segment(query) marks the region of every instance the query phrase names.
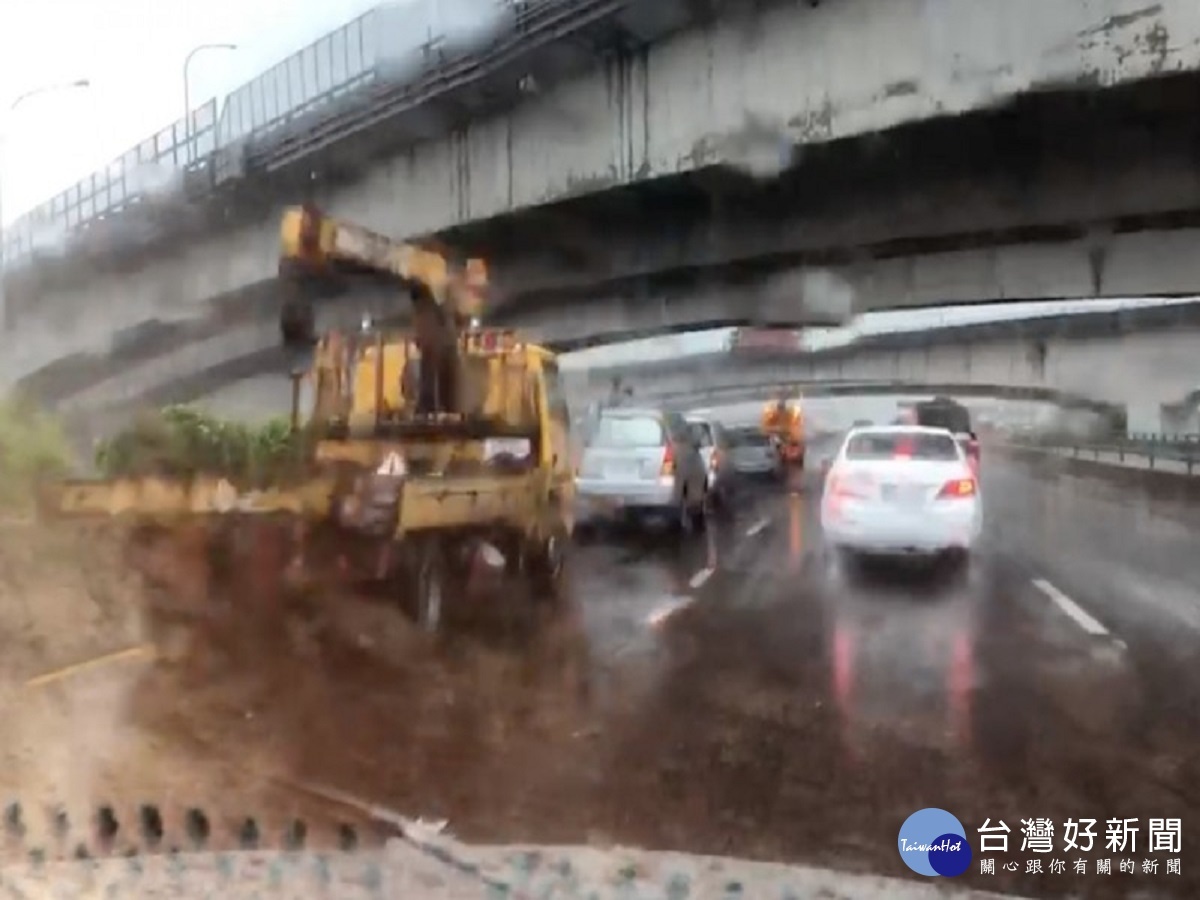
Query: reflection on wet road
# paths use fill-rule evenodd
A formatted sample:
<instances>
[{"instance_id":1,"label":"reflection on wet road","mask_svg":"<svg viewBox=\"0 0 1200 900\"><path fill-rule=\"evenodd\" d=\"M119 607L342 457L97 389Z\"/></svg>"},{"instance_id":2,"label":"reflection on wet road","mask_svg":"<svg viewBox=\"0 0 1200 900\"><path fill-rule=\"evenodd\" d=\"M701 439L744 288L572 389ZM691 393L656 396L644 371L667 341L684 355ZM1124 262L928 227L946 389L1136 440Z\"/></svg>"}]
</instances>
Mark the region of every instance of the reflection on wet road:
<instances>
[{"instance_id":1,"label":"reflection on wet road","mask_svg":"<svg viewBox=\"0 0 1200 900\"><path fill-rule=\"evenodd\" d=\"M1200 652L1200 571L1190 514L1088 481L1044 477L1027 465L995 456L984 473L988 536L967 573L881 568L849 573L834 565L821 543L812 493L759 492L718 529L714 569L696 590L688 580L709 565L703 547L652 550L642 542L583 548L577 560L588 634L600 662L620 672L630 647L642 650L635 691L619 695L625 705L596 711L603 750L593 792L578 811L579 825L627 843L811 862L903 875L893 844L899 825L912 811L932 804L952 810L970 829L1002 819L1012 828L1011 854L996 854L996 875L971 875L977 886L1053 895L1084 889L1088 895L1194 896L1199 884L1182 859L1182 874L1166 876L1168 854L1146 852L1150 818L1181 817L1186 827L1200 809ZM1059 852L1068 871L1051 872L1052 852L1042 860L1043 875L1026 875L1020 820L1097 818L1101 840L1091 853ZM1124 855L1105 850L1105 821L1138 817L1143 843ZM1096 858L1136 858L1138 873L1110 883L1094 873ZM1087 876L1071 875L1076 859L1088 859ZM1144 859L1157 859L1157 875L1142 873ZM1020 872L1002 871L1014 859Z\"/></svg>"},{"instance_id":2,"label":"reflection on wet road","mask_svg":"<svg viewBox=\"0 0 1200 900\"><path fill-rule=\"evenodd\" d=\"M529 636L502 641L470 636L437 647L408 634L388 635L389 611L345 606L344 643L293 634L293 652L267 675L214 670L185 683L160 673L143 681L134 705L145 729L187 731L222 757L263 760L295 781L333 786L413 816L443 818L466 841L602 842L806 863L909 877L894 847L900 824L916 809L938 805L959 816L975 848L984 820L1008 823L1010 853L995 853L996 874L979 874L978 859L961 883L1036 896L1200 896L1189 828L1200 827L1200 572L1193 514L1092 482L1047 477L1029 465L993 454L985 464L986 539L968 572L839 568L821 543L812 482L796 493L774 485L751 491L704 534L680 543L633 531L579 545L572 562L573 605ZM1039 856L1045 875L1025 874L1031 852L1021 852L1021 820L1036 817L1056 822L1055 852ZM1063 821L1096 818L1100 839L1091 853L1059 851ZM1149 852L1148 820L1173 817L1183 819L1183 852ZM1104 823L1111 818L1139 818L1141 842L1127 853L1105 850ZM1113 858L1113 876L1095 875L1097 858ZM1137 860L1138 874L1119 873L1125 857ZM1089 859L1087 876L1071 874L1077 859ZM1166 874L1171 858L1182 859L1182 874ZM1157 875L1140 872L1146 859L1157 860ZM1056 855L1067 872L1051 872Z\"/></svg>"}]
</instances>

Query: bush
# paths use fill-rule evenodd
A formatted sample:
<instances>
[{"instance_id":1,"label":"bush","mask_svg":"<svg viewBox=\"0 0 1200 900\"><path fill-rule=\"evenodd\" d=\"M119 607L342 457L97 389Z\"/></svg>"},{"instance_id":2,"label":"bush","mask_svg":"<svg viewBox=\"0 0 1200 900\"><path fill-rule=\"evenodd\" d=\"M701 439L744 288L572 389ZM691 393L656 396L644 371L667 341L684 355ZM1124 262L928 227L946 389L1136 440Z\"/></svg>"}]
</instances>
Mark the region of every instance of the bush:
<instances>
[{"instance_id":1,"label":"bush","mask_svg":"<svg viewBox=\"0 0 1200 900\"><path fill-rule=\"evenodd\" d=\"M26 504L33 498L32 487L38 479L65 475L71 469L72 455L67 435L57 420L40 409L37 405L18 397L10 397L0 401L0 503L7 507Z\"/></svg>"},{"instance_id":2,"label":"bush","mask_svg":"<svg viewBox=\"0 0 1200 900\"><path fill-rule=\"evenodd\" d=\"M262 486L283 481L298 473L307 457L307 442L302 432L294 432L286 418L277 418L258 425L221 420L199 409L186 406L171 406L159 411L140 415L130 427L98 445L95 456L96 466L104 477L134 477L146 475L188 477L200 474L221 475L241 485Z\"/></svg>"}]
</instances>

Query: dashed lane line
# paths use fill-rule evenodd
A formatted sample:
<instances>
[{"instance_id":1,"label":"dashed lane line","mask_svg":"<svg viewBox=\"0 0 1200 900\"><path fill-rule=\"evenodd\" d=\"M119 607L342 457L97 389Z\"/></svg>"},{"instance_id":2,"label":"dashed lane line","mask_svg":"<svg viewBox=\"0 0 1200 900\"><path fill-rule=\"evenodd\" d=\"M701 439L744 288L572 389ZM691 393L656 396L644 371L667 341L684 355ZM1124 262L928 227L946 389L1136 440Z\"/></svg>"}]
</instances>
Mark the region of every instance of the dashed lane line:
<instances>
[{"instance_id":1,"label":"dashed lane line","mask_svg":"<svg viewBox=\"0 0 1200 900\"><path fill-rule=\"evenodd\" d=\"M745 535L747 537L752 537L762 532L770 523L770 517L764 517L759 520L747 528Z\"/></svg>"},{"instance_id":2,"label":"dashed lane line","mask_svg":"<svg viewBox=\"0 0 1200 900\"><path fill-rule=\"evenodd\" d=\"M691 605L693 599L689 597L682 597L673 599L650 612L646 619L647 624L654 628L660 628L666 621L679 612Z\"/></svg>"},{"instance_id":3,"label":"dashed lane line","mask_svg":"<svg viewBox=\"0 0 1200 900\"><path fill-rule=\"evenodd\" d=\"M1105 626L1049 581L1040 578L1033 580L1032 584L1045 595L1065 614L1086 632L1094 636L1106 637L1112 635Z\"/></svg>"},{"instance_id":4,"label":"dashed lane line","mask_svg":"<svg viewBox=\"0 0 1200 900\"><path fill-rule=\"evenodd\" d=\"M701 569L693 574L689 582L689 587L694 590L701 588L709 579L714 573L715 569L710 566Z\"/></svg>"}]
</instances>

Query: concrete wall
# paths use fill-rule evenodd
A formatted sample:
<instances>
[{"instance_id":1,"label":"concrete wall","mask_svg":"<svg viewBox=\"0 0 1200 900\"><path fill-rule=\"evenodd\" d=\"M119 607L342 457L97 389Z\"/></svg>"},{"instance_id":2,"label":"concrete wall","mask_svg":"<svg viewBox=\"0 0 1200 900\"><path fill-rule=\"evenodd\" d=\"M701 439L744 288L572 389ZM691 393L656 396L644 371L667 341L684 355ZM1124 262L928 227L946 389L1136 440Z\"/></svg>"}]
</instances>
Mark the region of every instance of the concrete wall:
<instances>
[{"instance_id":1,"label":"concrete wall","mask_svg":"<svg viewBox=\"0 0 1200 900\"><path fill-rule=\"evenodd\" d=\"M1148 231L1057 243L1008 245L961 251L870 259L844 266L799 267L770 275L757 285L733 287L714 283L677 296L610 296L563 306L556 310L514 311L503 318L553 343L582 335L693 328L750 321L774 324L819 324L845 321L850 315L876 310L1010 300L1078 299L1189 295L1200 293L1200 228L1173 231Z\"/></svg>"},{"instance_id":2,"label":"concrete wall","mask_svg":"<svg viewBox=\"0 0 1200 900\"><path fill-rule=\"evenodd\" d=\"M626 368L622 374L637 396L649 399L658 396L689 397L697 404L731 400L728 389L744 388L749 396L761 391L764 396L782 382L808 380L908 383L914 385L962 384L1049 389L1126 407L1130 432L1194 431L1195 407L1189 406L1191 418L1177 418L1163 406L1175 404L1200 387L1200 329L1128 334L1120 338L1046 339L1043 364L1034 343L1009 340L897 350L868 350L840 359L818 355L805 362L748 365L729 358L719 366L712 361L693 372L667 372L650 364L642 369ZM272 375L245 380L216 391L201 402L221 414L253 419L288 412L291 390L283 377ZM593 373L571 372L569 388L577 403L607 397L613 370L605 369Z\"/></svg>"},{"instance_id":3,"label":"concrete wall","mask_svg":"<svg viewBox=\"0 0 1200 900\"><path fill-rule=\"evenodd\" d=\"M510 114L483 121L368 170L357 185L317 200L345 215L394 235L423 232L634 181L722 163L739 164L756 171L776 168L786 144L822 141L884 129L909 120L992 107L1023 91L1078 85L1106 86L1162 73L1200 68L1200 8L1188 0L1168 0L1149 6L1139 0L1005 0L841 0L816 7L795 0L679 35L640 54L611 61L602 72L547 90ZM39 299L36 326L22 326L14 369L28 371L59 354L101 345L111 331L146 319L197 316L206 300L274 277L275 220L145 262L141 272L97 276L78 288L50 291Z\"/></svg>"},{"instance_id":4,"label":"concrete wall","mask_svg":"<svg viewBox=\"0 0 1200 900\"><path fill-rule=\"evenodd\" d=\"M731 364L691 374L655 375L640 381L635 370L626 377L639 396L692 393L699 400L709 393L740 387L769 389L788 381L814 380L910 383L914 385L959 384L1049 389L1126 407L1130 432L1182 431L1178 417L1162 408L1179 403L1200 387L1200 329L1130 334L1119 338L1046 339L1044 361L1040 361L1035 342L999 341L896 350L868 350L842 358L815 356L808 361L768 365ZM603 393L609 373L603 373L592 387L597 394Z\"/></svg>"},{"instance_id":5,"label":"concrete wall","mask_svg":"<svg viewBox=\"0 0 1200 900\"><path fill-rule=\"evenodd\" d=\"M1148 293L1189 294L1200 288L1200 230L1120 235L1109 238L1101 280L1097 281L1091 244L1085 241L1042 245L1023 245L874 261L833 269L800 269L772 276L757 287L713 285L672 297L609 297L558 306L516 309L504 318L505 324L520 327L533 338L553 344L588 336L599 338L730 323L749 319L779 323L795 322L798 309L808 310L808 322L838 321L854 309L936 305L952 299L958 302L991 302L999 299L1125 297ZM233 327L226 332L136 364L72 397L70 407L97 410L223 364L278 346L278 325L274 317ZM10 373L36 361L32 354L59 339L62 331L48 329L40 334L25 332L6 358ZM380 307L389 298L363 297L366 307ZM356 323L360 311L357 307L343 311Z\"/></svg>"},{"instance_id":6,"label":"concrete wall","mask_svg":"<svg viewBox=\"0 0 1200 900\"><path fill-rule=\"evenodd\" d=\"M466 131L432 142L369 172L356 188L337 193L337 209L390 233L406 234L449 226L637 180L678 173L720 163L776 170L786 146L882 130L913 119L975 111L1027 90L1085 84L1101 86L1200 65L1200 9L1188 0L1169 0L1150 6L1139 0L1046 3L1042 0L840 0L813 8L802 0L792 0L673 37L641 55L613 60L603 72L553 88L510 114L474 124Z\"/></svg>"}]
</instances>

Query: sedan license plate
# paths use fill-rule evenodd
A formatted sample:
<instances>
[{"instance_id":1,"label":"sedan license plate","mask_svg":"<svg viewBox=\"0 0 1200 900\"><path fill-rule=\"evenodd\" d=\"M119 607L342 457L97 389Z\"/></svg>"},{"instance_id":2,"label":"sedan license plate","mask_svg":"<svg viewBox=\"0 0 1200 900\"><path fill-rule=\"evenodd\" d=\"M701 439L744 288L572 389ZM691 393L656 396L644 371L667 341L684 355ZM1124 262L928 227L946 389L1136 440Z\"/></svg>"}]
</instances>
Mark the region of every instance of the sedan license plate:
<instances>
[{"instance_id":1,"label":"sedan license plate","mask_svg":"<svg viewBox=\"0 0 1200 900\"><path fill-rule=\"evenodd\" d=\"M636 477L638 471L638 462L622 461L620 462L611 462L605 466L605 478L612 480L628 479Z\"/></svg>"},{"instance_id":2,"label":"sedan license plate","mask_svg":"<svg viewBox=\"0 0 1200 900\"><path fill-rule=\"evenodd\" d=\"M922 485L886 484L881 487L881 496L885 501L908 507L920 506L924 502L925 490Z\"/></svg>"}]
</instances>

